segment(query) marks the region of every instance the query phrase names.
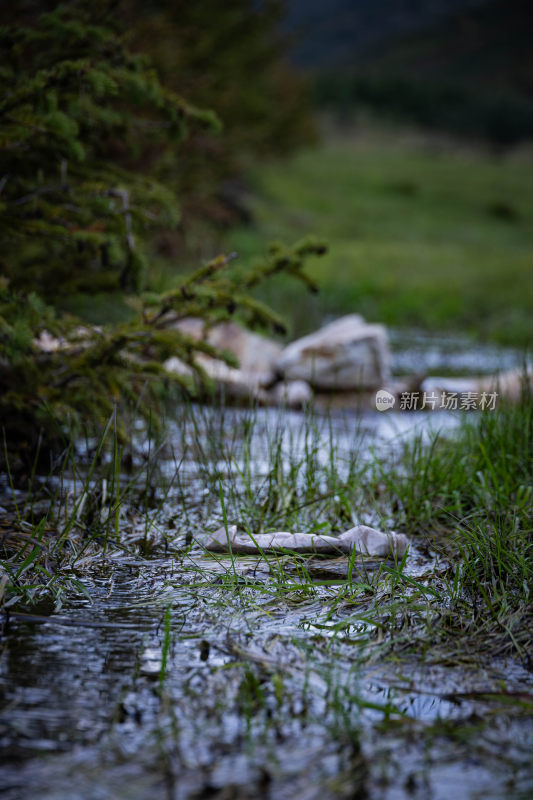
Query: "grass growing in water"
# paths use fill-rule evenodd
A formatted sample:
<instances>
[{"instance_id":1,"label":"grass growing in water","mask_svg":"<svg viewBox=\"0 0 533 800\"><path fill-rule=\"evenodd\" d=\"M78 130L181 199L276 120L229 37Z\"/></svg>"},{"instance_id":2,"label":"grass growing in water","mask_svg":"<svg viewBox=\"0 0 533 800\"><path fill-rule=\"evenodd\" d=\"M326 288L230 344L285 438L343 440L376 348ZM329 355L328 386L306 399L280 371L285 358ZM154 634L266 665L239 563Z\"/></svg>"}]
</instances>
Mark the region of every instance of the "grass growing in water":
<instances>
[{"instance_id":1,"label":"grass growing in water","mask_svg":"<svg viewBox=\"0 0 533 800\"><path fill-rule=\"evenodd\" d=\"M464 664L489 666L501 654L517 655L527 662L532 608L526 591L532 576L530 509L526 487L531 484L531 398L525 395L520 406L470 419L453 439L438 438L426 449L419 440L391 453L384 463L371 458L362 435L338 418L307 417L264 410L184 408L167 444L150 442L135 454L131 471L118 471L113 420L82 466L71 449L57 473L44 483L36 479L30 499L5 482L2 503L9 508L11 529L3 541L4 597L8 610L28 606L56 585L55 603L77 591L68 578L105 587L95 594L95 613L81 610L81 625L113 619L104 636L124 650L135 633L135 626L113 632L117 621L139 620L143 627L136 637L147 657L132 647L133 684L129 689L121 667L115 722L118 743L137 735L141 748L128 750L142 761L155 745L157 769L172 786L184 779L199 747L202 772L224 759L245 758L249 776L241 797L264 797L264 775L274 782L271 797L294 754L306 768L302 781L323 787L323 796L352 798L361 787L361 796L376 797L376 779L392 773L398 743L418 746L426 761L432 741L457 741L454 758L460 765L483 747L492 759L490 737L510 720L518 725L532 707L524 683L489 683L464 676ZM409 531L414 551L399 563L347 558L327 560L283 552L256 558L204 554L190 539L198 532L234 522L251 533L279 528L337 532L357 521ZM451 684L458 708L468 694L474 715L428 723L411 711L404 696L427 692L427 674L442 677L451 665L453 676L437 684L446 704ZM40 545L32 562L24 563L34 544L18 537L27 525ZM379 746L363 750L359 745L369 720ZM80 600L64 611L63 622L77 624ZM382 674L387 691L371 689ZM116 605L110 617L102 593ZM462 463L457 476L451 474L455 461ZM107 677L96 673L99 686Z\"/></svg>"},{"instance_id":2,"label":"grass growing in water","mask_svg":"<svg viewBox=\"0 0 533 800\"><path fill-rule=\"evenodd\" d=\"M239 557L203 559L201 568L194 562L208 583L222 580L228 591L240 593L255 607L260 597L273 605L318 600L320 623L335 626L338 634L356 624L369 642L378 641L380 653L389 648L435 652L476 651L481 642L490 642L494 652L516 651L525 661L530 657L529 631L532 621L533 551L531 521L533 505L533 405L530 392L525 390L520 404L468 418L452 438L437 436L427 446L418 438L384 461L370 458L359 435L349 434L343 447L330 419L308 417L300 427L292 427L276 412L236 412L196 407L182 408L182 421L171 434L173 458L162 459L162 449L151 444L145 451L167 467L156 471L154 458L140 458L132 475L119 475L117 443L111 418L83 472L69 450L56 478L31 491L31 503L16 491L11 479L6 486L14 510L7 530L3 530L2 585L4 606L30 605L53 591L57 608L65 591L82 589L84 567L121 553L148 555L172 552L186 572L194 547L190 534L233 522L253 536L273 529L335 534L359 522L405 531L422 553L433 554L422 577L409 572L409 559L370 568L358 559L348 560L345 572L327 574L327 562L295 555L263 554L269 580L244 578L237 568Z\"/></svg>"},{"instance_id":3,"label":"grass growing in water","mask_svg":"<svg viewBox=\"0 0 533 800\"><path fill-rule=\"evenodd\" d=\"M529 388L525 385L519 405L503 405L497 413L487 411L479 418L466 417L457 435L450 438L435 436L428 446L418 439L407 446L402 462L403 468L389 471L379 464L378 473L388 503L394 504L397 523L416 540L421 535L450 562L450 567L435 584L448 609L440 615L428 637L453 646L490 647L493 654L509 646L530 663L533 655L530 631L533 623L531 595L533 583L533 398Z\"/></svg>"}]
</instances>

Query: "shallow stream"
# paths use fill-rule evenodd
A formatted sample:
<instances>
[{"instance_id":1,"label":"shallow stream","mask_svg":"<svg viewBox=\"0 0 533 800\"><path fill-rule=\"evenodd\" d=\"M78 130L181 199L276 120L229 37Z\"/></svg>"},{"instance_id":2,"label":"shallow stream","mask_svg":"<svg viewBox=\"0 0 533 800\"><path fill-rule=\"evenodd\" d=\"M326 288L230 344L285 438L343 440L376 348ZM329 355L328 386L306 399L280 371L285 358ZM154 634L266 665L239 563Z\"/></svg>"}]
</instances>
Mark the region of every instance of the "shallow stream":
<instances>
[{"instance_id":1,"label":"shallow stream","mask_svg":"<svg viewBox=\"0 0 533 800\"><path fill-rule=\"evenodd\" d=\"M132 527L131 547L110 549L106 557L78 569L90 597L70 596L59 610L12 614L4 622L1 641L0 690L2 697L0 787L5 800L135 800L207 798L397 799L525 798L533 795L533 675L512 659L466 657L447 664L437 650L415 655L408 648L415 622L401 621L392 648L383 641L381 625L367 610L392 599L386 592L377 597L365 589L380 566L376 560L348 565L347 559L231 558L204 554L190 536L210 519L215 528L225 516L241 523L264 496L274 448L279 447L279 464L312 464L314 471L303 467L294 482L316 481L308 491L325 492L333 451L339 486L348 472L376 455L388 456L416 431L450 430L458 423L459 414L340 413L312 420L299 413L255 410L252 424L248 410L194 410L186 425L176 423L165 453L157 458L161 476L173 479L172 486ZM422 583L429 574L436 580L450 568L430 547L413 545L404 574ZM354 521L377 524L375 508L354 508ZM140 556L139 539L153 545L151 554ZM319 505L305 512L307 523L321 511ZM383 631L394 613L384 606ZM10 507L7 493L0 504Z\"/></svg>"}]
</instances>

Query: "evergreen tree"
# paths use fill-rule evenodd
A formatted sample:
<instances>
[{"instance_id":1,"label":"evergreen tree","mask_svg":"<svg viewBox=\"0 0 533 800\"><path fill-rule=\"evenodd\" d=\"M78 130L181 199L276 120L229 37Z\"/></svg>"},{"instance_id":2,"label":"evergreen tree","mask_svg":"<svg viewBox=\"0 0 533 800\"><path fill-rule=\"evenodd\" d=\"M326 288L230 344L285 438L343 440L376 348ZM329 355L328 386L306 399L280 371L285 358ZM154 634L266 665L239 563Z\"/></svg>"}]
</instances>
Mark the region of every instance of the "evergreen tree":
<instances>
[{"instance_id":1,"label":"evergreen tree","mask_svg":"<svg viewBox=\"0 0 533 800\"><path fill-rule=\"evenodd\" d=\"M153 0L148 4L140 0L125 0L125 18L132 22L131 43L150 55L164 84L194 99L196 103L215 111L223 126L223 136L215 136L206 130L194 129L182 146L180 159L166 158L164 164L166 174L183 197L183 211L186 221L201 222L204 229L206 220L217 226L229 224L246 214L239 196L240 179L254 159L271 155L282 156L315 141L316 133L305 82L287 62L288 39L281 31L283 6L280 0L265 0L259 3L248 0L203 0L197 3L186 0Z\"/></svg>"},{"instance_id":2,"label":"evergreen tree","mask_svg":"<svg viewBox=\"0 0 533 800\"><path fill-rule=\"evenodd\" d=\"M308 241L292 249L275 248L263 264L247 276L227 270L228 259L220 255L165 295L141 298L147 233L153 226L172 227L180 216L175 194L150 173L127 168L147 146L165 152L168 144L175 148L190 129L215 129L219 123L213 113L196 109L162 83L143 55L130 53L115 26L115 4L109 0L75 0L40 14L31 13L0 31L0 417L9 441L32 444L41 430L50 442L61 429L101 424L119 401L128 401L141 413L150 414L157 395L157 378L167 378L160 363L171 354L179 356L201 374L193 359L197 350L216 355L207 344L195 342L171 326L178 318L193 315L212 321L238 313L246 324L282 324L274 313L250 297L249 292L260 280L284 269L301 278L305 256L323 251L323 246ZM84 327L61 311L63 299L78 290L137 293L136 316L129 323L102 328ZM192 382L174 376L188 391L194 388Z\"/></svg>"}]
</instances>

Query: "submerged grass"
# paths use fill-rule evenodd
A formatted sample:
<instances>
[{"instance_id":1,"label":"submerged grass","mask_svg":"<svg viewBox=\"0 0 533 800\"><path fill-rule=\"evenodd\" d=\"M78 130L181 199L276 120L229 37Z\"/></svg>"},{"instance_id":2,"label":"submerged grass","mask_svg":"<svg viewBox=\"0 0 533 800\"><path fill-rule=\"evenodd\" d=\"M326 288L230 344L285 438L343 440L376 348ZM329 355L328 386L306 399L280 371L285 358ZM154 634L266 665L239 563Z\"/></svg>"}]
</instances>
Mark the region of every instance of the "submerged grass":
<instances>
[{"instance_id":1,"label":"submerged grass","mask_svg":"<svg viewBox=\"0 0 533 800\"><path fill-rule=\"evenodd\" d=\"M370 458L360 431L340 438L331 420L311 416L291 426L283 414L185 407L166 444L149 442L128 474L121 473L116 428L112 417L82 468L75 447L69 447L57 473L38 485L34 477L30 493L17 492L8 468L3 502L11 507L2 527L2 607L32 606L50 595L57 610L66 592L83 590L83 571L102 560L172 552L186 574L191 560L196 582L212 585L214 579L255 607L265 601L275 607L317 600L319 624L332 625L336 636L352 625L360 627L369 643L377 643L380 654L388 650L448 654L490 648L491 652L516 652L525 662L531 659L533 563L533 400L526 386L520 403L466 418L454 436L435 435L429 444L417 438L384 459ZM192 538L206 528L236 524L252 537L275 529L334 534L360 522L405 531L428 563L422 575L410 573L409 558L395 564L367 564L355 555L334 572L324 560L290 554L261 554L260 578L243 574L239 557L200 559Z\"/></svg>"},{"instance_id":2,"label":"submerged grass","mask_svg":"<svg viewBox=\"0 0 533 800\"><path fill-rule=\"evenodd\" d=\"M370 453L364 430L346 417L297 416L291 412L183 406L165 441L140 442L125 461L118 447L113 417L83 458L73 443L52 475L32 480L31 492L20 492L6 473L1 500L6 510L0 533L0 580L4 617L30 610L34 615L50 613L83 589L96 598L94 578L104 576L112 595L114 578L124 568L136 577L129 609L153 621L156 631L142 635L150 668L144 671L143 653L136 652L131 688L120 674L121 694L111 718L119 736L141 730L143 759L153 744L171 794L198 757L202 772L228 757L232 782L236 754L247 759L245 788L231 797L275 797L279 784L299 797L310 782L330 797L378 797L373 788L381 774L391 776L391 758L400 743L419 741L425 758L434 741L483 742L483 726L500 714L518 720L531 712L531 695L506 684L469 683L462 670L473 665L488 666L503 654L531 666L533 555L531 523L532 505L533 402L525 389L520 404L466 417L453 436L437 436L428 445L418 438L378 456ZM337 533L359 522L402 530L411 537L411 553L397 562L358 557L328 559L292 553L259 553L256 558L204 553L193 539L200 532L234 524L251 534L279 529ZM454 693L437 695L438 702L477 704L464 718L423 722L412 709L413 697L432 691L415 677L420 670L454 668ZM378 740L369 762L360 748L364 717ZM299 784L290 784L294 758L304 767ZM135 629L127 629L120 642L123 649ZM122 589L117 600L124 614Z\"/></svg>"}]
</instances>

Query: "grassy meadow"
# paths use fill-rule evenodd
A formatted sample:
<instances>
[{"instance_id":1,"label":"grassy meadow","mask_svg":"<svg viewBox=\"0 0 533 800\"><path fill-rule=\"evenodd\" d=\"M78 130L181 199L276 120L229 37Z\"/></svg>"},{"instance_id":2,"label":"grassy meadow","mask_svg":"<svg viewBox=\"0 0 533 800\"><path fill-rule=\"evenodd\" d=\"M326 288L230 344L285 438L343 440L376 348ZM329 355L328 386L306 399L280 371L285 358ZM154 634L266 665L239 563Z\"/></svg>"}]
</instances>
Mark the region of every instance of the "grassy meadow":
<instances>
[{"instance_id":1,"label":"grassy meadow","mask_svg":"<svg viewBox=\"0 0 533 800\"><path fill-rule=\"evenodd\" d=\"M267 298L291 319L296 333L314 327L325 315L358 311L371 320L399 327L419 327L436 332L453 329L509 345L526 346L531 341L533 297L533 155L525 149L500 155L485 149L457 145L441 138L365 127L327 133L320 147L305 151L288 161L258 165L250 171L250 204L254 222L229 233L224 246L251 260L272 240L290 241L313 233L329 241L330 255L315 262L308 272L320 282L320 296L304 299L300 288L288 282L268 290Z\"/></svg>"}]
</instances>

